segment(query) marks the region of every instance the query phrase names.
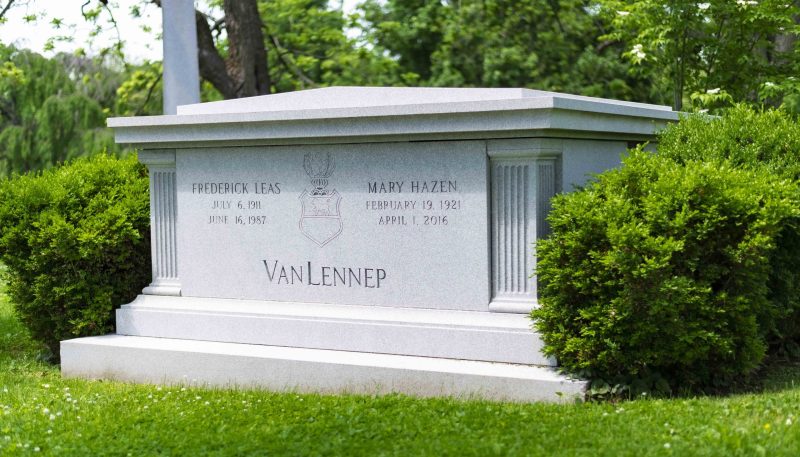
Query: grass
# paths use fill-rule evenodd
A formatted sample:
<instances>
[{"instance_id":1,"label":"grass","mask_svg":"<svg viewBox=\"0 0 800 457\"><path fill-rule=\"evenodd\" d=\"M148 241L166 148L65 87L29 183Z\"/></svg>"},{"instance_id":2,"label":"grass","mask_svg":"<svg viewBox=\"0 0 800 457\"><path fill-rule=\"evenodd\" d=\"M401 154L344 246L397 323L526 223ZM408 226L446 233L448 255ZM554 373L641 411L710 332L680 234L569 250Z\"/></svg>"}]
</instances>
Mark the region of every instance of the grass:
<instances>
[{"instance_id":1,"label":"grass","mask_svg":"<svg viewBox=\"0 0 800 457\"><path fill-rule=\"evenodd\" d=\"M794 366L774 371L762 392L721 398L642 399L616 404L585 403L568 405L530 404L507 404L449 399L415 399L403 396L335 396L280 394L261 391L209 390L176 386L160 387L109 382L60 379L58 368L37 359L38 349L14 316L7 300L0 289L0 456L33 455L102 456L201 455L225 456L260 455L437 455L695 456L742 455L796 456L800 454L800 386L800 367Z\"/></svg>"}]
</instances>

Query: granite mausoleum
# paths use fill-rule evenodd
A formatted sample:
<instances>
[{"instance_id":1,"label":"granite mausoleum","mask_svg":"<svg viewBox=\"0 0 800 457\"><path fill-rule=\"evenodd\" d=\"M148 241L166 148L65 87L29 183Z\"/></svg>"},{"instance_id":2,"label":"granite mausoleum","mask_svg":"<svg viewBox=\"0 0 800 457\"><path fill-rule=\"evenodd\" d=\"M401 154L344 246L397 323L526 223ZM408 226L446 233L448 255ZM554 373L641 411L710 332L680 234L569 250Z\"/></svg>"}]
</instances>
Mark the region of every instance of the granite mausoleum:
<instances>
[{"instance_id":1,"label":"granite mausoleum","mask_svg":"<svg viewBox=\"0 0 800 457\"><path fill-rule=\"evenodd\" d=\"M582 392L585 382L566 379L553 370L556 361L544 357L527 313L536 305L534 242L547 233L546 217L551 196L585 182L589 175L616 166L628 146L652 139L655 132L678 116L667 107L519 89L465 89L340 87L184 106L175 115L109 119L118 141L139 148L139 158L150 170L153 281L135 301L117 310L117 334L61 342L63 375L144 382L258 386L279 390L462 395L521 401L567 399Z\"/></svg>"}]
</instances>

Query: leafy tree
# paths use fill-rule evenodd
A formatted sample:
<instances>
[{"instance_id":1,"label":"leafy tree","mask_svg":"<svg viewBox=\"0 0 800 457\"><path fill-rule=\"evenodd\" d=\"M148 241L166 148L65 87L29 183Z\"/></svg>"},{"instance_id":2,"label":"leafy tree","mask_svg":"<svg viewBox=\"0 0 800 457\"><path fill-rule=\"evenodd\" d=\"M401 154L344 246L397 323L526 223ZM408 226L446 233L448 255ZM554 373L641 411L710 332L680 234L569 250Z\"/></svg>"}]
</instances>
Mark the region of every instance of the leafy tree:
<instances>
[{"instance_id":1,"label":"leafy tree","mask_svg":"<svg viewBox=\"0 0 800 457\"><path fill-rule=\"evenodd\" d=\"M4 62L0 70L0 175L44 169L72 158L104 150L116 151L111 133L104 128L107 109L100 102L110 100L107 88L103 86L106 77L84 70L101 68L94 64L78 65L74 57L61 56L54 59L47 59L33 52L0 45L0 61ZM101 81L100 85L90 83L94 80Z\"/></svg>"},{"instance_id":2,"label":"leafy tree","mask_svg":"<svg viewBox=\"0 0 800 457\"><path fill-rule=\"evenodd\" d=\"M390 85L399 83L396 73L398 66L395 61L367 47L359 46L356 40L347 36L344 30L350 25L340 10L329 9L327 0L275 0L267 2L252 0L226 1L211 1L212 6L222 7L223 18L215 18L206 13L196 12L200 68L201 77L211 83L224 98L231 98L295 90L305 88L332 85Z\"/></svg>"},{"instance_id":3,"label":"leafy tree","mask_svg":"<svg viewBox=\"0 0 800 457\"><path fill-rule=\"evenodd\" d=\"M614 41L598 41L606 26L590 2L579 0L535 0L523 2L511 0L471 0L436 2L421 0L368 0L362 7L365 26L369 40L376 50L386 50L397 59L404 82L438 86L526 87L616 98L660 101L661 95L657 92L650 93L650 85L643 76L630 76L627 65L619 58L622 48Z\"/></svg>"},{"instance_id":4,"label":"leafy tree","mask_svg":"<svg viewBox=\"0 0 800 457\"><path fill-rule=\"evenodd\" d=\"M163 101L162 94L163 90L162 83L163 65L156 63L146 63L133 70L127 79L120 84L116 90L115 115L124 116L157 115L162 113Z\"/></svg>"},{"instance_id":5,"label":"leafy tree","mask_svg":"<svg viewBox=\"0 0 800 457\"><path fill-rule=\"evenodd\" d=\"M756 102L771 97L777 104L785 91L800 92L798 85L793 78L799 66L796 37L800 31L796 18L800 17L800 10L795 2L772 0L708 0L701 2L682 0L667 2L655 0L599 0L602 14L612 26L607 38L624 42L627 49L624 55L640 75L647 75L661 88L672 93L672 104L675 109L682 110L688 96L696 107L711 107L736 101Z\"/></svg>"}]
</instances>

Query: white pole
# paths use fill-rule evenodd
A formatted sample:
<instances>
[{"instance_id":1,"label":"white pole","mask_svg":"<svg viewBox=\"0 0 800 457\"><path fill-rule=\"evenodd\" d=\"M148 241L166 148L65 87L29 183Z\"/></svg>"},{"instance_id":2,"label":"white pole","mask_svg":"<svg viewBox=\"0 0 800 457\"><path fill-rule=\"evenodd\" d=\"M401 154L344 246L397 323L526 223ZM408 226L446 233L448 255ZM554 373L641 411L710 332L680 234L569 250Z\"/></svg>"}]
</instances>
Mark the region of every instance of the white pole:
<instances>
[{"instance_id":1,"label":"white pole","mask_svg":"<svg viewBox=\"0 0 800 457\"><path fill-rule=\"evenodd\" d=\"M176 114L178 105L200 103L198 53L194 5L193 0L162 0L163 52L163 108L164 114Z\"/></svg>"}]
</instances>

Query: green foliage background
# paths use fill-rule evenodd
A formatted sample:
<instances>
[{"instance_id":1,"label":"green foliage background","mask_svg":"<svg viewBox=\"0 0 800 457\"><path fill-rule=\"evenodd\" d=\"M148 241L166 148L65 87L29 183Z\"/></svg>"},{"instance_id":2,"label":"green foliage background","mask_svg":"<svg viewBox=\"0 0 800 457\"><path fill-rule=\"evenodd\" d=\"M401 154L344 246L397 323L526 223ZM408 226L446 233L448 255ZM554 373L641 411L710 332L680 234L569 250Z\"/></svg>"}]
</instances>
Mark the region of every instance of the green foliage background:
<instances>
[{"instance_id":1,"label":"green foliage background","mask_svg":"<svg viewBox=\"0 0 800 457\"><path fill-rule=\"evenodd\" d=\"M49 168L72 158L104 150L116 151L111 132L105 129L105 114L103 104L113 102L113 90L109 92L106 88L114 85L116 74L90 62L64 55L49 60L35 53L0 44L0 158L0 176Z\"/></svg>"},{"instance_id":2,"label":"green foliage background","mask_svg":"<svg viewBox=\"0 0 800 457\"><path fill-rule=\"evenodd\" d=\"M791 112L800 112L800 80L795 76L800 68L800 6L779 0L747 1L711 0L707 2L631 0L365 0L345 15L339 3L322 0L259 0L272 93L333 85L498 87L520 87L670 105L677 109L715 111L738 102L782 107ZM161 63L145 62L135 65L126 61L121 40L90 58L79 48L74 55L60 54L50 60L4 43L0 36L0 176L48 168L69 159L100 151L122 153L104 127L105 117L161 114ZM83 12L98 33L112 25L111 9L99 2L87 5ZM69 40L58 17L47 20L54 29L50 42ZM217 17L223 13L221 0L200 1L199 7ZM221 96L206 82L202 84L202 101L217 100ZM228 44L225 33L216 33L216 46L225 57ZM143 1L128 12L114 11L138 17L152 4ZM35 11L25 21L44 21Z\"/></svg>"},{"instance_id":3,"label":"green foliage background","mask_svg":"<svg viewBox=\"0 0 800 457\"><path fill-rule=\"evenodd\" d=\"M646 78L630 73L630 66L620 58L622 49L619 43L600 41L604 25L601 16L588 10L589 3L579 0L533 0L524 2L509 0L438 2L419 0L367 0L362 7L367 26L365 33L370 43L396 57L404 83L427 86L480 87L523 87L629 100L649 101L660 97L652 92Z\"/></svg>"}]
</instances>

